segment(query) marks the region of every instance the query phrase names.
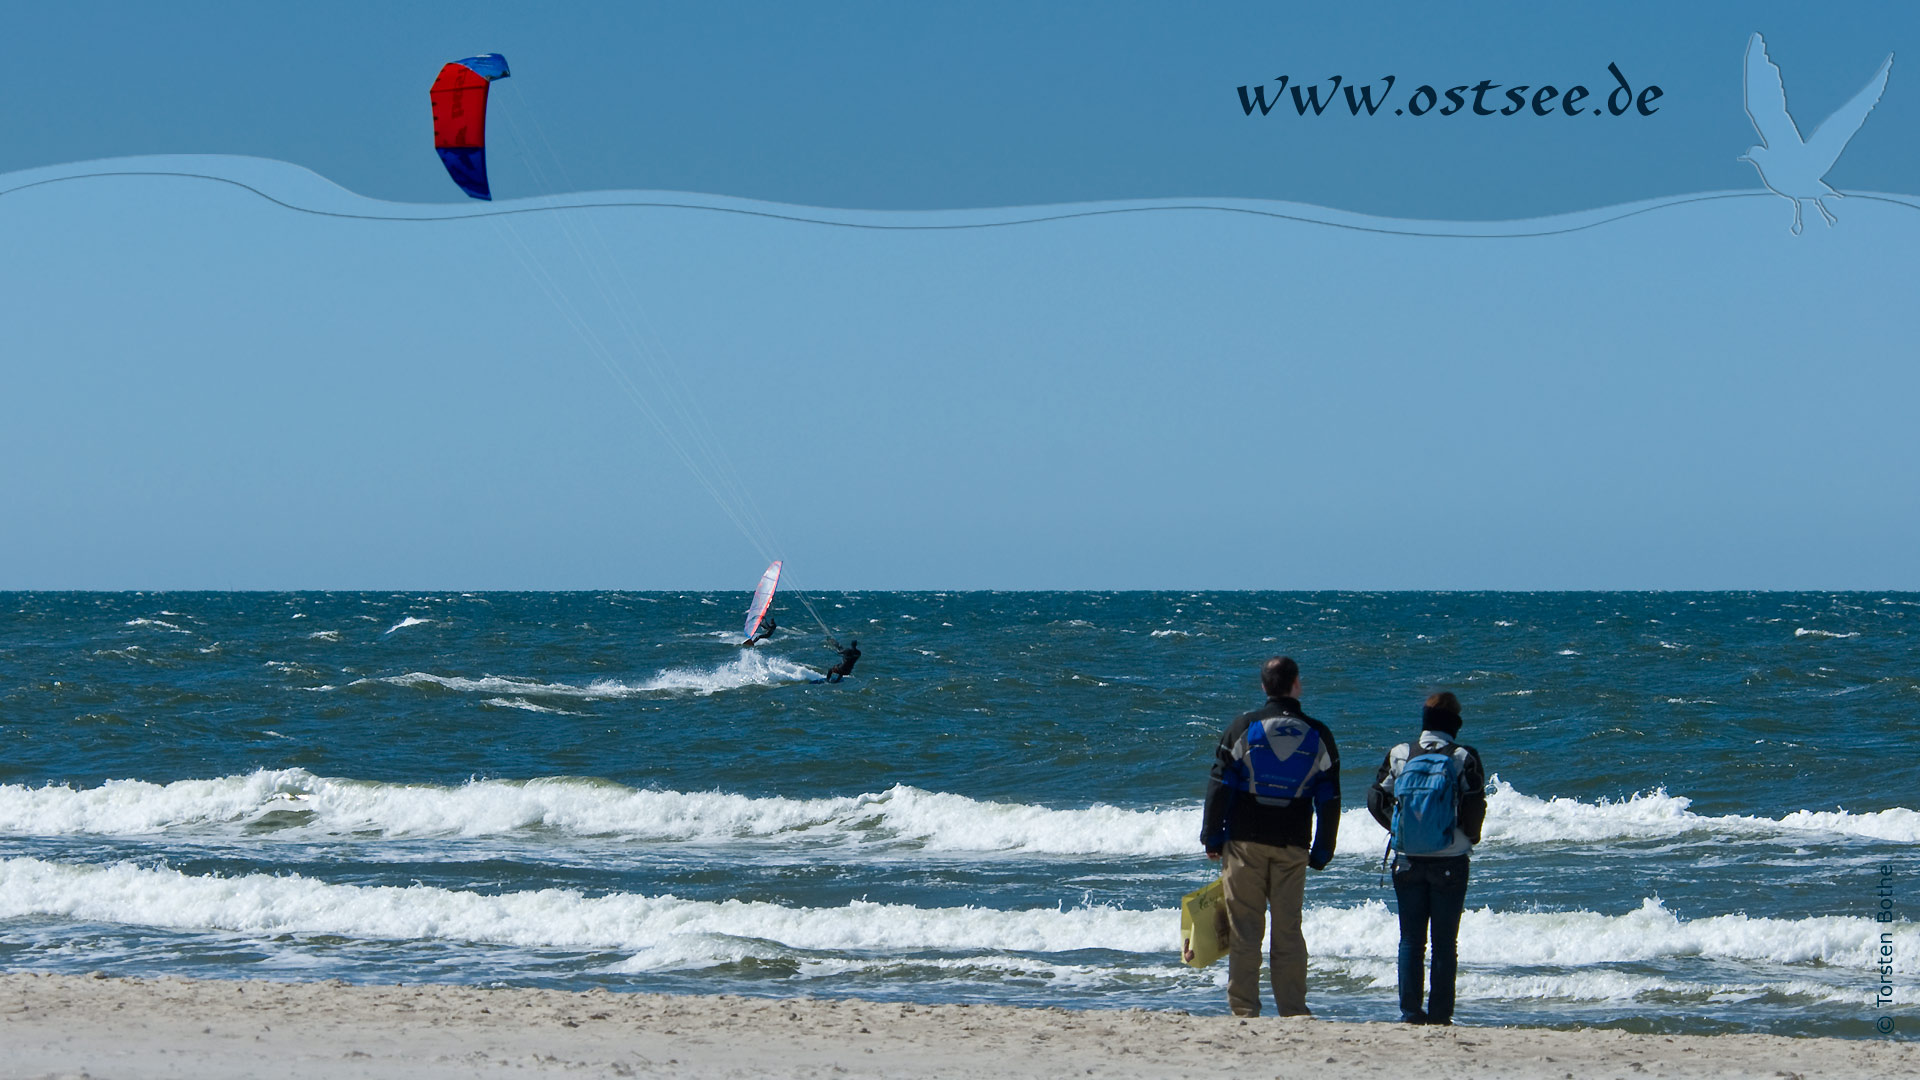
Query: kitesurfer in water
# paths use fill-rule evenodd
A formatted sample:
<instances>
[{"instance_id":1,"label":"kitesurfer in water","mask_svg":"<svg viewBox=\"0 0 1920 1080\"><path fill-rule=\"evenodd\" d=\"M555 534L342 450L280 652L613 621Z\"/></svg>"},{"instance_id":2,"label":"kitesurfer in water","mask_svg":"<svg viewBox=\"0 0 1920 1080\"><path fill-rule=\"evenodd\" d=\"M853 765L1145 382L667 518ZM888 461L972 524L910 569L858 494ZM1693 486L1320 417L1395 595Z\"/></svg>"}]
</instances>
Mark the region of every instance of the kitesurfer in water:
<instances>
[{"instance_id":1,"label":"kitesurfer in water","mask_svg":"<svg viewBox=\"0 0 1920 1080\"><path fill-rule=\"evenodd\" d=\"M750 647L771 637L778 629L775 618L771 610L769 610L760 626L753 636L746 641L742 643L743 647Z\"/></svg>"},{"instance_id":2,"label":"kitesurfer in water","mask_svg":"<svg viewBox=\"0 0 1920 1080\"><path fill-rule=\"evenodd\" d=\"M834 683L851 674L855 665L860 658L862 652L858 647L858 641L854 638L847 648L841 649L836 641L830 642L829 647L839 650L841 659L840 663L829 669L826 674L825 682Z\"/></svg>"}]
</instances>

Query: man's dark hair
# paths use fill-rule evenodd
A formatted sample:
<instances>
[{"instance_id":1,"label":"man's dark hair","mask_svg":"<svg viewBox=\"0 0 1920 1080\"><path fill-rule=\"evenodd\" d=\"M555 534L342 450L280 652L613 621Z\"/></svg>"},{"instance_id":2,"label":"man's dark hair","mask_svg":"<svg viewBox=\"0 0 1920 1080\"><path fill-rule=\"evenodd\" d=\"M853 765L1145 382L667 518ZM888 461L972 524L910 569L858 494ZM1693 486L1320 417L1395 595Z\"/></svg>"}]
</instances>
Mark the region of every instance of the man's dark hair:
<instances>
[{"instance_id":1,"label":"man's dark hair","mask_svg":"<svg viewBox=\"0 0 1920 1080\"><path fill-rule=\"evenodd\" d=\"M1290 696L1299 678L1299 665L1289 656L1276 656L1268 659L1263 665L1261 673L1261 683L1264 690L1270 697Z\"/></svg>"},{"instance_id":2,"label":"man's dark hair","mask_svg":"<svg viewBox=\"0 0 1920 1080\"><path fill-rule=\"evenodd\" d=\"M1461 714L1461 706L1456 696L1451 692L1439 692L1430 696L1425 703L1427 708L1438 709L1452 714L1457 717Z\"/></svg>"}]
</instances>

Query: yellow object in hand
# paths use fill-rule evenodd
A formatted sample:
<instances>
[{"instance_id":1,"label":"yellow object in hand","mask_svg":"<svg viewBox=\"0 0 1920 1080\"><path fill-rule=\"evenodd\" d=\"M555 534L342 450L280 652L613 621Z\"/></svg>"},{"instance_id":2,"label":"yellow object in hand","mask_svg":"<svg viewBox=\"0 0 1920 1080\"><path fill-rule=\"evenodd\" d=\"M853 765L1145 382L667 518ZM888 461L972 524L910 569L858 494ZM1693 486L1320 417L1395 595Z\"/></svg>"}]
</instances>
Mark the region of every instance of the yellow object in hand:
<instances>
[{"instance_id":1,"label":"yellow object in hand","mask_svg":"<svg viewBox=\"0 0 1920 1080\"><path fill-rule=\"evenodd\" d=\"M1192 967L1203 968L1212 964L1228 951L1229 931L1224 902L1224 888L1221 878L1216 880L1182 898L1181 909L1182 961Z\"/></svg>"}]
</instances>

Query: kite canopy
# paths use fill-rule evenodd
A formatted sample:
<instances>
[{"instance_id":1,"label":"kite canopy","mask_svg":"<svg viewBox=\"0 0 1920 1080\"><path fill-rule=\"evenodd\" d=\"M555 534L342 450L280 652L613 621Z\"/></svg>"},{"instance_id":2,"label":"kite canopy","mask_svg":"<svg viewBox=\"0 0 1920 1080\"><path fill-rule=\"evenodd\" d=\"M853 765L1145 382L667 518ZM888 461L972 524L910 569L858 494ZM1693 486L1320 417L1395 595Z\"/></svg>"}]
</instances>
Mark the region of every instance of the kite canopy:
<instances>
[{"instance_id":1,"label":"kite canopy","mask_svg":"<svg viewBox=\"0 0 1920 1080\"><path fill-rule=\"evenodd\" d=\"M436 148L453 181L474 199L491 199L485 161L485 123L487 98L490 82L510 75L505 58L499 54L486 54L444 64L430 91Z\"/></svg>"}]
</instances>

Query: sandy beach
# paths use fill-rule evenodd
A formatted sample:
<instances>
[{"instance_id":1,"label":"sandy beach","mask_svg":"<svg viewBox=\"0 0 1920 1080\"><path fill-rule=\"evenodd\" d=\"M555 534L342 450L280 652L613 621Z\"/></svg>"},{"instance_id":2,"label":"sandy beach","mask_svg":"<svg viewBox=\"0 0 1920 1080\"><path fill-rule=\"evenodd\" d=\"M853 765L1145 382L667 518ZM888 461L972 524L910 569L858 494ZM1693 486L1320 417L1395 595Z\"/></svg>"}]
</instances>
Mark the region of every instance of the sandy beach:
<instances>
[{"instance_id":1,"label":"sandy beach","mask_svg":"<svg viewBox=\"0 0 1920 1080\"><path fill-rule=\"evenodd\" d=\"M781 1077L1267 1077L1884 1077L1920 1074L1920 1048L1908 1043L1738 1035L1701 1037L1505 1028L1436 1029L1136 1011L1092 1011L830 1000L566 992L434 985L354 986L344 984L131 979L22 974L0 977L0 1074L9 1077L193 1077L205 1080L264 1076L401 1078L491 1076L547 1072L591 1076Z\"/></svg>"}]
</instances>

